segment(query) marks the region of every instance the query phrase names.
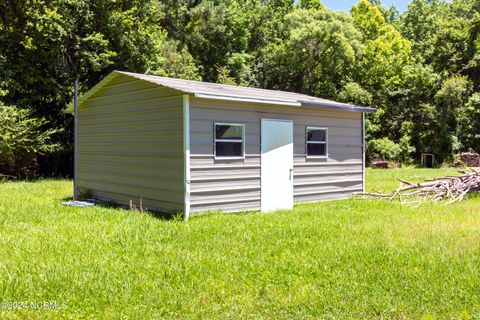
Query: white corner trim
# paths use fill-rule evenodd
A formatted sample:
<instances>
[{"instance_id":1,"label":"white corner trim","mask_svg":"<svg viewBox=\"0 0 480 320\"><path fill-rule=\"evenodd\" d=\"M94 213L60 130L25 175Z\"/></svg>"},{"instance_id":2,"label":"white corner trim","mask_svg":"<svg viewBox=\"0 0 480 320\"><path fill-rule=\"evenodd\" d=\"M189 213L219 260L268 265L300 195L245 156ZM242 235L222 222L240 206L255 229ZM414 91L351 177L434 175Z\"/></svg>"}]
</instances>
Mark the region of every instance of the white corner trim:
<instances>
[{"instance_id":1,"label":"white corner trim","mask_svg":"<svg viewBox=\"0 0 480 320\"><path fill-rule=\"evenodd\" d=\"M184 165L184 220L188 220L190 213L190 114L189 99L189 95L185 94L183 96L183 143Z\"/></svg>"},{"instance_id":2,"label":"white corner trim","mask_svg":"<svg viewBox=\"0 0 480 320\"><path fill-rule=\"evenodd\" d=\"M365 163L366 159L365 154L366 150L365 137L365 114L366 113L362 112L362 184L363 192L365 192L366 183L365 176Z\"/></svg>"}]
</instances>

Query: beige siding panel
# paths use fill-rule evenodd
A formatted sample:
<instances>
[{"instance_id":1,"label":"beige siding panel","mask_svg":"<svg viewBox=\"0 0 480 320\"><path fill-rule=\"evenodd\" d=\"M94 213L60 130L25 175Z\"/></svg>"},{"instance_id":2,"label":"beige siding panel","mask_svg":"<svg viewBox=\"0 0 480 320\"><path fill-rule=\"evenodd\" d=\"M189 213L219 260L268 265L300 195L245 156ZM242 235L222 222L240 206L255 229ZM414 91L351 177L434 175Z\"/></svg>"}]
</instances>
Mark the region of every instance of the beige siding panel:
<instances>
[{"instance_id":1,"label":"beige siding panel","mask_svg":"<svg viewBox=\"0 0 480 320\"><path fill-rule=\"evenodd\" d=\"M127 164L120 165L116 164L103 165L95 164L90 164L82 170L86 176L97 177L101 178L104 174L107 177L115 175L128 177L129 181L135 181L141 178L154 179L158 181L171 183L172 190L183 191L183 184L179 183L175 170L171 170L167 171L160 167L144 167L142 171L135 170L135 166L130 166ZM161 182L157 184L161 187Z\"/></svg>"},{"instance_id":2,"label":"beige siding panel","mask_svg":"<svg viewBox=\"0 0 480 320\"><path fill-rule=\"evenodd\" d=\"M162 139L165 143L169 143L178 144L183 142L182 137L178 137L178 132L173 131L171 132L165 132L160 130L162 129L157 129L157 131L149 132L143 132L145 131L138 132L126 133L122 132L117 134L115 137L110 134L92 134L86 133L80 138L78 140L80 144L87 143L97 144L114 143L120 140L124 143L138 143L139 139L143 144L148 143L156 143L158 140L158 136L161 135Z\"/></svg>"},{"instance_id":3,"label":"beige siding panel","mask_svg":"<svg viewBox=\"0 0 480 320\"><path fill-rule=\"evenodd\" d=\"M112 201L126 206L131 199L138 206L139 198L143 200L143 206L154 210L181 211L184 206L182 116L182 95L176 91L122 76L100 90L84 103L79 110L78 184L81 190L90 190L96 199Z\"/></svg>"},{"instance_id":4,"label":"beige siding panel","mask_svg":"<svg viewBox=\"0 0 480 320\"><path fill-rule=\"evenodd\" d=\"M278 117L284 114L288 116L292 114L301 114L307 116L312 116L317 117L320 111L322 113L322 117L341 118L357 119L361 118L361 113L340 111L327 109L308 108L304 107L301 108L282 105L275 106L270 104L252 103L248 102L228 101L194 98L195 101L191 102L195 104L195 107L203 109L218 109L219 112L232 111L236 112L240 109L248 109L257 112L274 114Z\"/></svg>"},{"instance_id":5,"label":"beige siding panel","mask_svg":"<svg viewBox=\"0 0 480 320\"><path fill-rule=\"evenodd\" d=\"M261 159L259 154L255 155L251 155L247 154L244 159L235 160L231 160L215 159L213 155L206 155L192 154L191 157L191 169L193 170L205 168L209 169L222 168L235 168L242 167L240 168L248 167L246 168L258 167L260 170L260 163Z\"/></svg>"},{"instance_id":6,"label":"beige siding panel","mask_svg":"<svg viewBox=\"0 0 480 320\"><path fill-rule=\"evenodd\" d=\"M228 212L255 211L259 210L260 206L260 201L256 200L251 201L247 201L228 203L224 202L214 203L196 204L192 204L191 211L192 213L198 212L217 211Z\"/></svg>"},{"instance_id":7,"label":"beige siding panel","mask_svg":"<svg viewBox=\"0 0 480 320\"><path fill-rule=\"evenodd\" d=\"M222 168L213 166L215 167L207 167L200 169L191 169L191 179L200 181L212 179L212 180L219 179L223 179L224 176L227 179L232 179L234 178L239 180L246 179L251 179L251 177L256 177L258 180L260 177L260 167L253 167L255 168L248 167Z\"/></svg>"},{"instance_id":8,"label":"beige siding panel","mask_svg":"<svg viewBox=\"0 0 480 320\"><path fill-rule=\"evenodd\" d=\"M350 181L345 180L340 180L328 182L324 181L315 183L299 183L297 180L297 183L293 185L295 186L294 191L294 196L299 196L312 194L323 193L329 191L341 191L348 188L361 188L362 183L361 179L349 179Z\"/></svg>"},{"instance_id":9,"label":"beige siding panel","mask_svg":"<svg viewBox=\"0 0 480 320\"><path fill-rule=\"evenodd\" d=\"M259 210L260 194L260 158L257 156L250 157L240 160L215 160L213 156L201 157L194 155L191 158L191 194L190 199L193 212L208 210L222 210L228 212L232 211L253 210Z\"/></svg>"},{"instance_id":10,"label":"beige siding panel","mask_svg":"<svg viewBox=\"0 0 480 320\"><path fill-rule=\"evenodd\" d=\"M177 120L179 123L182 120L181 115L178 114L178 110L169 109L167 110L163 110L160 115L158 111L156 112L146 112L115 114L111 116L104 115L96 117L94 116L87 118L82 118L82 125L89 126L110 125L108 124L120 125L124 124L139 123L138 128L141 128L143 122L151 123L160 120Z\"/></svg>"},{"instance_id":11,"label":"beige siding panel","mask_svg":"<svg viewBox=\"0 0 480 320\"><path fill-rule=\"evenodd\" d=\"M165 105L164 110L168 110L172 108L177 108L173 105L175 105L178 98L178 95L173 96L162 96L152 99L147 100L143 99L139 99L133 109L131 102L126 102L102 104L92 102L88 101L84 103L87 107L84 111L84 119L95 117L108 116L115 113L115 116L120 116L124 114L133 114L141 112L151 112L155 113L157 109L159 104ZM167 107L170 103L172 106L171 108Z\"/></svg>"},{"instance_id":12,"label":"beige siding panel","mask_svg":"<svg viewBox=\"0 0 480 320\"><path fill-rule=\"evenodd\" d=\"M294 202L308 202L349 197L354 192L362 190L362 165L361 114L353 112L315 109L302 109L283 106L274 107L267 105L192 98L190 102L191 110L191 197L192 211L221 209L227 211L260 210L260 171L261 167L260 144L260 124L262 118L294 120ZM213 126L215 122L245 123L245 159L225 161L214 159L213 154L214 143ZM305 154L305 126L328 127L329 153L328 158L307 158Z\"/></svg>"},{"instance_id":13,"label":"beige siding panel","mask_svg":"<svg viewBox=\"0 0 480 320\"><path fill-rule=\"evenodd\" d=\"M93 163L99 163L107 165L114 164L122 165L143 166L147 166L160 167L160 171L163 166L174 167L183 167L183 156L179 155L149 155L151 156L146 155L141 157L135 154L131 155L124 153L112 157L110 154L104 153L100 155L86 153L84 154L90 155L94 155L96 156L82 157L79 160L79 162L85 162L86 165L89 165Z\"/></svg>"},{"instance_id":14,"label":"beige siding panel","mask_svg":"<svg viewBox=\"0 0 480 320\"><path fill-rule=\"evenodd\" d=\"M147 83L144 83L145 88L135 92L126 92L119 94L115 94L100 96L98 95L103 92L104 88L103 88L98 92L88 99L87 104L82 107L99 106L105 104L109 105L118 104L125 104L130 103L134 105L142 103L142 101L146 101L154 99L162 98L174 95L180 95L179 93L173 90L160 87L155 85L151 86Z\"/></svg>"},{"instance_id":15,"label":"beige siding panel","mask_svg":"<svg viewBox=\"0 0 480 320\"><path fill-rule=\"evenodd\" d=\"M101 91L96 94L95 97L96 98L115 95L119 96L127 94L132 93L142 92L142 90L146 90L158 88L169 95L178 94L178 92L168 88L163 88L157 85L149 83L145 83L144 81L135 79L126 80L123 75L120 78L116 79L109 84L103 87Z\"/></svg>"},{"instance_id":16,"label":"beige siding panel","mask_svg":"<svg viewBox=\"0 0 480 320\"><path fill-rule=\"evenodd\" d=\"M353 179L362 181L362 171L343 171L339 173L335 172L318 173L313 171L308 174L302 174L294 173L294 186L299 186L309 184L317 184L326 183L330 184L335 183L341 181Z\"/></svg>"},{"instance_id":17,"label":"beige siding panel","mask_svg":"<svg viewBox=\"0 0 480 320\"><path fill-rule=\"evenodd\" d=\"M341 191L336 190L332 192L325 192L322 194L311 195L295 196L294 199L295 203L307 203L325 201L337 200L346 199L350 198L354 192L357 192L362 191L361 187L358 191L356 188L352 188L354 189Z\"/></svg>"},{"instance_id":18,"label":"beige siding panel","mask_svg":"<svg viewBox=\"0 0 480 320\"><path fill-rule=\"evenodd\" d=\"M259 176L254 175L241 177L230 176L226 176L221 178L211 179L203 179L195 178L195 183L191 187L191 193L202 193L214 192L217 190L231 190L236 189L241 190L245 189L258 190L260 189L260 183ZM241 187L239 187L239 182L241 182Z\"/></svg>"},{"instance_id":19,"label":"beige siding panel","mask_svg":"<svg viewBox=\"0 0 480 320\"><path fill-rule=\"evenodd\" d=\"M134 180L125 180L118 183L118 179L114 179L108 180L102 176L88 175L83 173L81 178L77 179L80 186L87 184L89 185L89 190L99 190L109 192L114 192L131 196L131 197L155 199L159 201L163 201L171 203L177 203L183 199L183 190L178 191L172 190L168 184L164 184L164 188L158 187L155 184L154 179L150 179L153 181L148 181L149 179L143 179L139 178ZM145 184L152 185L148 188L145 188Z\"/></svg>"},{"instance_id":20,"label":"beige siding panel","mask_svg":"<svg viewBox=\"0 0 480 320\"><path fill-rule=\"evenodd\" d=\"M159 199L151 199L143 197L142 198L133 196L131 194L127 195L119 193L113 192L108 192L104 190L98 190L90 189L94 198L99 200L106 201L112 201L116 203L124 206L129 207L130 201L138 208L140 207L140 200L142 203L142 208L146 210L152 210L168 212L172 212L179 211L178 207L178 203L174 202L162 201L157 200Z\"/></svg>"},{"instance_id":21,"label":"beige siding panel","mask_svg":"<svg viewBox=\"0 0 480 320\"><path fill-rule=\"evenodd\" d=\"M190 198L192 206L217 204L224 203L229 203L236 202L234 203L249 201L259 201L259 190L252 188L239 188L241 187L232 189L220 188L216 191L212 191L200 192L202 191L191 192Z\"/></svg>"},{"instance_id":22,"label":"beige siding panel","mask_svg":"<svg viewBox=\"0 0 480 320\"><path fill-rule=\"evenodd\" d=\"M178 130L179 126L181 127L180 119L167 119L165 120L157 120L136 122L104 124L90 125L81 124L85 135L93 135L97 134L102 135L106 134L108 135L137 133L154 134L161 130L161 132L170 132Z\"/></svg>"},{"instance_id":23,"label":"beige siding panel","mask_svg":"<svg viewBox=\"0 0 480 320\"><path fill-rule=\"evenodd\" d=\"M320 163L331 164L336 163L340 164L361 163L363 159L362 155L359 155L354 152L350 153L337 154L329 150L329 154L328 158L307 158L304 153L306 148L303 146L297 146L293 149L295 150L294 163L296 165L301 165L322 164Z\"/></svg>"},{"instance_id":24,"label":"beige siding panel","mask_svg":"<svg viewBox=\"0 0 480 320\"><path fill-rule=\"evenodd\" d=\"M138 143L132 142L127 143L121 142L115 143L115 144L106 142L105 144L100 141L95 141L91 143L84 142L81 147L78 147L79 153L86 152L92 153L95 152L99 153L101 152L110 153L119 151L119 149L128 154L171 154L176 155L182 148L178 144L174 143L160 141L155 143L145 143L142 141L138 141ZM159 140L162 137L158 136Z\"/></svg>"},{"instance_id":25,"label":"beige siding panel","mask_svg":"<svg viewBox=\"0 0 480 320\"><path fill-rule=\"evenodd\" d=\"M337 173L341 171L355 171L362 172L362 162L331 162L330 159L325 159L324 162L310 162L312 161L305 162L304 156L303 159L297 159L300 157L296 156L294 164L295 168L295 174L307 174L320 173L318 174L327 173Z\"/></svg>"}]
</instances>

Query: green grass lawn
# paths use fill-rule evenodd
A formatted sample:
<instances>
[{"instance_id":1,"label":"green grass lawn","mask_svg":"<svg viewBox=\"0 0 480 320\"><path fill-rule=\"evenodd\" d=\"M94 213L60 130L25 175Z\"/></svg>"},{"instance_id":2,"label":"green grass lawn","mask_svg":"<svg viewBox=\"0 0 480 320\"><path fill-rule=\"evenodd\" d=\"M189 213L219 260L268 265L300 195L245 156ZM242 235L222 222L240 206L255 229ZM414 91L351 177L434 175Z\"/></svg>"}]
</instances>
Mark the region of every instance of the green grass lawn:
<instances>
[{"instance_id":1,"label":"green grass lawn","mask_svg":"<svg viewBox=\"0 0 480 320\"><path fill-rule=\"evenodd\" d=\"M162 220L148 214L112 208L74 208L61 206L62 200L71 196L72 181L45 180L37 182L0 182L0 304L0 319L20 318L41 319L49 318L96 319L218 318L259 319L321 318L442 319L480 318L480 198L474 197L455 205L431 204L416 208L380 201L349 200L299 205L294 210L273 213L211 214L192 218L187 223L177 219ZM393 179L400 177L416 181L453 172L453 170L411 169L367 170L368 189L391 190L399 185ZM41 302L55 300L60 304L65 303L63 308L37 310L31 307L12 310L4 303L16 301Z\"/></svg>"}]
</instances>

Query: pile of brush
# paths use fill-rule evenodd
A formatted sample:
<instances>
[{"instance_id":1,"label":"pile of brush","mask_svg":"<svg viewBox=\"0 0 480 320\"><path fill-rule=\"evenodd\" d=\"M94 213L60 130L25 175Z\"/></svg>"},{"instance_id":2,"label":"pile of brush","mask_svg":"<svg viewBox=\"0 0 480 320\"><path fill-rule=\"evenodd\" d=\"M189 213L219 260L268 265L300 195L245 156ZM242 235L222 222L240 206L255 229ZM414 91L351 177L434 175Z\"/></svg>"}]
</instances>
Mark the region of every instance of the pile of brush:
<instances>
[{"instance_id":1,"label":"pile of brush","mask_svg":"<svg viewBox=\"0 0 480 320\"><path fill-rule=\"evenodd\" d=\"M415 183L407 181L403 179L398 179L401 186L390 194L383 193L378 191L357 193L356 195L361 197L358 199L379 198L383 198L391 201L398 200L403 204L420 204L424 202L445 200L448 203L454 203L462 200L467 194L480 191L480 172L473 169L469 172L463 171L458 171L463 175L457 176L447 176L433 179L420 183Z\"/></svg>"}]
</instances>

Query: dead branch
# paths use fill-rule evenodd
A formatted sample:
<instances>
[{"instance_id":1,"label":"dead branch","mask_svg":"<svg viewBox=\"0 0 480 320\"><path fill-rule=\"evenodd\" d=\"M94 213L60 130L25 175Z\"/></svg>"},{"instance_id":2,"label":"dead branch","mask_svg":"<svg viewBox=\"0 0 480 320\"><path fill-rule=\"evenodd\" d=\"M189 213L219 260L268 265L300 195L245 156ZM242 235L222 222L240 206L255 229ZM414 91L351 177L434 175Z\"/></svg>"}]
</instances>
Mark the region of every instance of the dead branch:
<instances>
[{"instance_id":1,"label":"dead branch","mask_svg":"<svg viewBox=\"0 0 480 320\"><path fill-rule=\"evenodd\" d=\"M446 204L462 201L468 194L480 191L480 171L472 169L470 172L462 170L458 171L463 175L457 176L448 175L444 177L440 177L426 180L421 183L415 183L399 178L400 184L399 188L390 193L386 193L378 191L357 193L364 199L371 197L388 199L389 202L398 199L403 204L419 204L431 201L446 201Z\"/></svg>"}]
</instances>

